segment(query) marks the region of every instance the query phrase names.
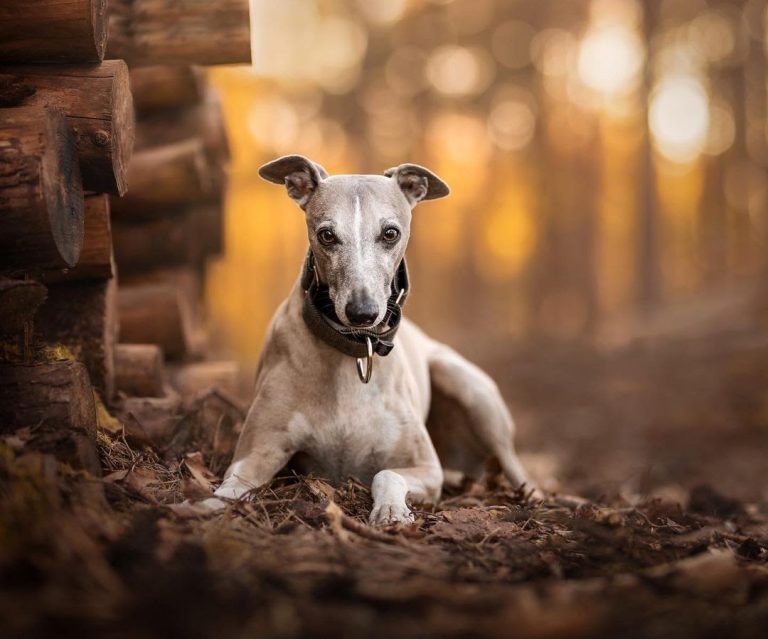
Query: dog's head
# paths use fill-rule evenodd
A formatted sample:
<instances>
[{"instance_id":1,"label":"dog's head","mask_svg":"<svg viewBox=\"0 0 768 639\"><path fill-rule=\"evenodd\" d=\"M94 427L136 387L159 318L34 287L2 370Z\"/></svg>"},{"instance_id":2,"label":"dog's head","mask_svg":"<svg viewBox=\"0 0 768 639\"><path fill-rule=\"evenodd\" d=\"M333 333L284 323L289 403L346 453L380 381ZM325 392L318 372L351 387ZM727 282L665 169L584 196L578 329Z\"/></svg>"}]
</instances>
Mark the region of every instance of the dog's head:
<instances>
[{"instance_id":1,"label":"dog's head","mask_svg":"<svg viewBox=\"0 0 768 639\"><path fill-rule=\"evenodd\" d=\"M443 197L449 194L449 187L429 170L414 164L404 164L386 171L383 176L371 175L347 175L329 176L323 167L302 156L293 155L279 158L261 167L258 173L267 181L286 185L289 196L304 210L310 244L314 255L319 278L328 285L336 314L346 326L375 326L383 320L393 278L405 252L410 233L411 211L419 201Z\"/></svg>"}]
</instances>

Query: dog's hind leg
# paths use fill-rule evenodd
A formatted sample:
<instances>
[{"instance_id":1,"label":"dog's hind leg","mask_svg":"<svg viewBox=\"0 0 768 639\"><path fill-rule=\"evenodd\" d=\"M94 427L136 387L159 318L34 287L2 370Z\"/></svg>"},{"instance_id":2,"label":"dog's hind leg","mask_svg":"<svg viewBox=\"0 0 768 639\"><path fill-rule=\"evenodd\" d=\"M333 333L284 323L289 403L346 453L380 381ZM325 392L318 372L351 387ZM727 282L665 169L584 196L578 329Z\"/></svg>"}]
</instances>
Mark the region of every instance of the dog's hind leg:
<instances>
[{"instance_id":1,"label":"dog's hind leg","mask_svg":"<svg viewBox=\"0 0 768 639\"><path fill-rule=\"evenodd\" d=\"M427 425L442 462L446 467L473 475L487 457L492 456L496 458L504 474L515 487L535 488L519 460L514 447L514 423L507 407L494 381L483 371L450 348L437 342L431 342L428 354L429 369L432 392L432 405Z\"/></svg>"}]
</instances>

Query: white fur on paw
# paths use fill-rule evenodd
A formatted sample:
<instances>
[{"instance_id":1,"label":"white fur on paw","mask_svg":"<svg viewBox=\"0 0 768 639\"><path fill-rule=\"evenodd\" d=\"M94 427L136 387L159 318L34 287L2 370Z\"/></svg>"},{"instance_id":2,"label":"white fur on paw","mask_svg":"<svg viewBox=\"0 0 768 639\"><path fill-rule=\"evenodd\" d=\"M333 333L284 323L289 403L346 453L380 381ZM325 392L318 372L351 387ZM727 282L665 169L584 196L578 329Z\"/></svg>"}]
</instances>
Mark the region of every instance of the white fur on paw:
<instances>
[{"instance_id":1,"label":"white fur on paw","mask_svg":"<svg viewBox=\"0 0 768 639\"><path fill-rule=\"evenodd\" d=\"M206 516L211 515L225 508L228 503L216 498L209 498L199 502L194 502L187 500L178 504L173 504L168 507L178 515L184 518Z\"/></svg>"},{"instance_id":2,"label":"white fur on paw","mask_svg":"<svg viewBox=\"0 0 768 639\"><path fill-rule=\"evenodd\" d=\"M369 518L370 525L383 525L399 523L413 523L415 519L414 515L405 504L382 504L374 506Z\"/></svg>"},{"instance_id":3,"label":"white fur on paw","mask_svg":"<svg viewBox=\"0 0 768 639\"><path fill-rule=\"evenodd\" d=\"M215 497L211 497L213 498L208 498L198 503L200 506L212 511L220 510L226 507L228 504L224 501Z\"/></svg>"}]
</instances>

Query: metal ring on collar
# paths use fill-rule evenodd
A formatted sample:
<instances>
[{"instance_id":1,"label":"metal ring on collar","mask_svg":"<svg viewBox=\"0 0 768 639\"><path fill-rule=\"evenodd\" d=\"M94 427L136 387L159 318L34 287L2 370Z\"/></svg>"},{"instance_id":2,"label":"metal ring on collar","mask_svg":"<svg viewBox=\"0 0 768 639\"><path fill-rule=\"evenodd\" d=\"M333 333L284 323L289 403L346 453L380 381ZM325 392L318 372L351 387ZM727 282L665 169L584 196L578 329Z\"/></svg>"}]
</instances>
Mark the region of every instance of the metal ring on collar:
<instances>
[{"instance_id":1,"label":"metal ring on collar","mask_svg":"<svg viewBox=\"0 0 768 639\"><path fill-rule=\"evenodd\" d=\"M370 337L366 337L367 354L365 358L357 358L356 361L357 372L361 382L367 384L371 378L373 366L373 346Z\"/></svg>"}]
</instances>

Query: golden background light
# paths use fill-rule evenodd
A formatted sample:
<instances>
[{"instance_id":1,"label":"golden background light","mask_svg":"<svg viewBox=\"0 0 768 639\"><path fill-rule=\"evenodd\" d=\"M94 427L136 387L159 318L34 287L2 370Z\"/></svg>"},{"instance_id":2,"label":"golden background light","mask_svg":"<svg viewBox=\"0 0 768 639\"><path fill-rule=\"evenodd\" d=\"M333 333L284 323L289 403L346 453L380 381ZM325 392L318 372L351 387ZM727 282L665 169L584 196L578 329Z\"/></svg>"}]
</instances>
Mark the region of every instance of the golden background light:
<instances>
[{"instance_id":1,"label":"golden background light","mask_svg":"<svg viewBox=\"0 0 768 639\"><path fill-rule=\"evenodd\" d=\"M361 14L371 23L378 27L382 27L390 25L396 22L403 17L408 5L408 0L357 0L356 5Z\"/></svg>"},{"instance_id":2,"label":"golden background light","mask_svg":"<svg viewBox=\"0 0 768 639\"><path fill-rule=\"evenodd\" d=\"M534 135L535 123L535 115L533 109L525 100L510 97L499 101L493 106L488 118L488 134L496 146L507 151L516 151L522 149L530 143Z\"/></svg>"},{"instance_id":3,"label":"golden background light","mask_svg":"<svg viewBox=\"0 0 768 639\"><path fill-rule=\"evenodd\" d=\"M578 58L578 71L581 78L586 85L595 91L610 95L628 93L637 87L643 60L643 47L637 35L631 30L620 24L607 24L596 27L586 34L580 48Z\"/></svg>"},{"instance_id":4,"label":"golden background light","mask_svg":"<svg viewBox=\"0 0 768 639\"><path fill-rule=\"evenodd\" d=\"M452 46L445 46L437 49L431 54L427 63L426 72L428 78L437 91L448 96L459 97L477 94L486 89L493 79L494 69L493 62L488 53L481 49Z\"/></svg>"},{"instance_id":5,"label":"golden background light","mask_svg":"<svg viewBox=\"0 0 768 639\"><path fill-rule=\"evenodd\" d=\"M693 76L675 76L663 80L656 88L651 99L649 114L649 122L656 146L664 156L673 161L683 163L692 161L701 153L705 146L710 122L708 97L702 84Z\"/></svg>"},{"instance_id":6,"label":"golden background light","mask_svg":"<svg viewBox=\"0 0 768 639\"><path fill-rule=\"evenodd\" d=\"M516 20L512 20L501 24L494 29L491 38L491 49L495 57L502 65L514 69L519 69L528 65L531 61L531 44L537 32L530 24Z\"/></svg>"},{"instance_id":7,"label":"golden background light","mask_svg":"<svg viewBox=\"0 0 768 639\"><path fill-rule=\"evenodd\" d=\"M416 209L409 255L415 290L407 312L434 334L459 345L469 325L492 341L548 336L571 340L626 335L622 318L634 316L643 277L657 278L655 305L686 298L716 279L756 272L766 218L765 168L768 164L768 127L759 95L765 87L765 70L745 65L764 49L766 14L751 0L743 8L694 0L661 1L651 13L647 4L628 0L509 2L498 0L314 0L254 0L254 68L215 70L210 76L221 92L230 130L232 153L226 255L212 266L208 282L209 310L221 346L248 366L255 362L269 317L292 284L307 243L302 217L282 189L259 181L257 166L278 155L298 152L322 162L330 172L377 172L409 160L432 168L452 186L452 197ZM653 215L655 264L644 274L639 229ZM650 201L642 194L652 184ZM464 346L482 348L476 339ZM469 316L467 307L483 310Z\"/></svg>"},{"instance_id":8,"label":"golden background light","mask_svg":"<svg viewBox=\"0 0 768 639\"><path fill-rule=\"evenodd\" d=\"M710 125L705 147L705 152L710 155L718 155L723 153L733 146L736 134L734 117L732 108L728 104L723 101L713 101L709 107L709 115Z\"/></svg>"},{"instance_id":9,"label":"golden background light","mask_svg":"<svg viewBox=\"0 0 768 639\"><path fill-rule=\"evenodd\" d=\"M535 35L531 42L531 52L533 61L538 70L544 75L557 77L566 75L570 71L577 54L577 44L575 36L566 30L555 28L549 28L541 31Z\"/></svg>"}]
</instances>

